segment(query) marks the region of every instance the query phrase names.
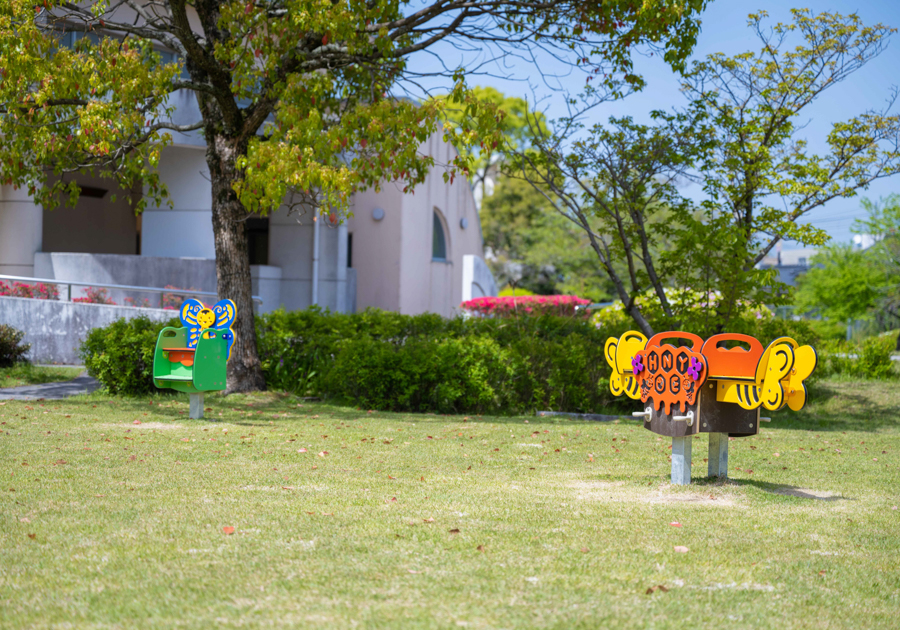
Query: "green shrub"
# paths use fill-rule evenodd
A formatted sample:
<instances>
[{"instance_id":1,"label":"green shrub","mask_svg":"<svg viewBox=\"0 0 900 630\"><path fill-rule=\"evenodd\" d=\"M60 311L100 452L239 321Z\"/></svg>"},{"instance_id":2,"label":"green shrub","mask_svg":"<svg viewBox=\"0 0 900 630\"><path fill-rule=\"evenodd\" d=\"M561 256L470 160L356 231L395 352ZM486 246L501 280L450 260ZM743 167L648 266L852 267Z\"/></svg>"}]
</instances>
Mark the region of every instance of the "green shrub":
<instances>
[{"instance_id":1,"label":"green shrub","mask_svg":"<svg viewBox=\"0 0 900 630\"><path fill-rule=\"evenodd\" d=\"M825 342L820 352L819 371L822 376L837 375L855 378L876 379L883 380L897 378L898 374L891 356L894 350L895 340L890 336L864 338L860 343L844 342Z\"/></svg>"},{"instance_id":2,"label":"green shrub","mask_svg":"<svg viewBox=\"0 0 900 630\"><path fill-rule=\"evenodd\" d=\"M154 322L143 316L129 320L121 319L105 327L92 330L81 347L80 354L89 374L101 382L110 393L128 396L141 396L157 391L152 380L152 367L156 341L160 331L166 326L180 327L180 322L176 319L165 322Z\"/></svg>"},{"instance_id":3,"label":"green shrub","mask_svg":"<svg viewBox=\"0 0 900 630\"><path fill-rule=\"evenodd\" d=\"M411 316L373 309L355 314L333 314L314 309L292 312L278 311L260 316L257 321L259 351L268 387L303 394L339 397L367 408L495 413L543 409L590 411L609 405L613 398L608 390L609 368L602 356L606 337L621 334L624 330L601 331L579 319L544 316L514 320L494 318L445 319L433 314ZM473 381L473 373L485 376L483 384ZM504 362L495 361L498 352Z\"/></svg>"},{"instance_id":4,"label":"green shrub","mask_svg":"<svg viewBox=\"0 0 900 630\"><path fill-rule=\"evenodd\" d=\"M17 363L25 361L25 355L30 350L31 345L27 343L21 343L25 333L7 324L0 324L0 367L9 367Z\"/></svg>"},{"instance_id":5,"label":"green shrub","mask_svg":"<svg viewBox=\"0 0 900 630\"><path fill-rule=\"evenodd\" d=\"M513 356L488 337L447 338L439 340L416 337L401 345L386 343L364 335L345 342L324 382L325 388L330 394L353 401L365 407L401 411L450 413L455 412L482 413L500 413L510 408L506 384L514 377Z\"/></svg>"}]
</instances>

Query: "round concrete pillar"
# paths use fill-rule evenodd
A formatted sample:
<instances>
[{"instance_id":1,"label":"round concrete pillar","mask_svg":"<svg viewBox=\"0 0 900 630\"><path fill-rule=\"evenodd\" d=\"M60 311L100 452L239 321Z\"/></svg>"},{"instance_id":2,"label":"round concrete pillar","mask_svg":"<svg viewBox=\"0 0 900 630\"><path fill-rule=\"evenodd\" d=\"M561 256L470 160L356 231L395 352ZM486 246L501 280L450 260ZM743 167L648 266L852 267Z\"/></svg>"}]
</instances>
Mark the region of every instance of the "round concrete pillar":
<instances>
[{"instance_id":1,"label":"round concrete pillar","mask_svg":"<svg viewBox=\"0 0 900 630\"><path fill-rule=\"evenodd\" d=\"M0 186L0 274L26 276L33 276L35 253L40 252L42 248L43 208L35 203L26 190L21 188L17 190L11 186Z\"/></svg>"}]
</instances>

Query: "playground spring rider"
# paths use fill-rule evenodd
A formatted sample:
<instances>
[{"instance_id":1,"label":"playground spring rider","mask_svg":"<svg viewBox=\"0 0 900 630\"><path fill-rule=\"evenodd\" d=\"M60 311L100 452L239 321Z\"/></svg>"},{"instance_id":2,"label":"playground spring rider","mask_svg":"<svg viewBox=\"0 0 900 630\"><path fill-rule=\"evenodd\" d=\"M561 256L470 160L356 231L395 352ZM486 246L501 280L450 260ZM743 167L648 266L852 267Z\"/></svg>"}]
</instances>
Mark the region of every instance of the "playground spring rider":
<instances>
[{"instance_id":1,"label":"playground spring rider","mask_svg":"<svg viewBox=\"0 0 900 630\"><path fill-rule=\"evenodd\" d=\"M632 414L643 419L644 427L658 435L672 437L672 463L671 480L673 484L689 484L691 477L691 438L700 432L709 433L708 476L727 477L728 439L759 434L760 421L771 421L760 416L760 408L775 412L786 405L793 410L800 410L807 401L807 390L803 381L811 375L817 364L817 354L810 345L801 346L789 337L776 338L765 349L758 340L748 335L727 333L712 336L705 341L691 333L676 331L657 334L649 340L639 332L629 331L620 338L609 338L605 345L606 360L612 367L610 389L615 396L623 394L647 404L643 411ZM664 344L668 340L689 340L691 347ZM729 342L748 346L725 347Z\"/></svg>"},{"instance_id":2,"label":"playground spring rider","mask_svg":"<svg viewBox=\"0 0 900 630\"><path fill-rule=\"evenodd\" d=\"M203 418L203 392L224 390L226 386L226 366L234 340L234 333L231 327L235 318L235 304L230 300L221 300L211 308L194 299L188 299L181 306L180 315L183 328L166 327L159 334L154 355L153 372L154 385L159 388L169 388L188 393L190 400L190 418Z\"/></svg>"}]
</instances>

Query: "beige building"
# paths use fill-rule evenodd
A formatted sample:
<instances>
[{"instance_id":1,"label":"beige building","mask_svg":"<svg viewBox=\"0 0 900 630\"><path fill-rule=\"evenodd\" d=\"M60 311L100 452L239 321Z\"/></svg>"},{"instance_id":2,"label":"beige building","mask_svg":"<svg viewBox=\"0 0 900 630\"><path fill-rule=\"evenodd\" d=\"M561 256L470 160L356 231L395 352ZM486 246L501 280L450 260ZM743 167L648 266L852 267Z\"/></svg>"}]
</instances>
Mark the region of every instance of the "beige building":
<instances>
[{"instance_id":1,"label":"beige building","mask_svg":"<svg viewBox=\"0 0 900 630\"><path fill-rule=\"evenodd\" d=\"M437 167L413 193L404 194L399 186L387 182L379 193L368 191L354 195L351 219L336 225L307 215L288 215L284 207L269 217L248 219L254 293L263 297L263 312L282 307L292 311L316 304L342 313L372 307L412 314L432 311L447 317L457 313L461 300L497 293L485 264L479 219L470 187L463 177L447 184ZM106 180L77 176L83 192L76 206L47 209L36 206L23 191L0 186L0 274L112 284L216 290L210 190L202 138L184 135L164 151L159 168L161 178L168 188L172 207L150 207L136 218L124 199L141 191L121 191ZM435 135L420 148L438 164L451 164L455 149ZM113 295L120 303L126 294Z\"/></svg>"}]
</instances>

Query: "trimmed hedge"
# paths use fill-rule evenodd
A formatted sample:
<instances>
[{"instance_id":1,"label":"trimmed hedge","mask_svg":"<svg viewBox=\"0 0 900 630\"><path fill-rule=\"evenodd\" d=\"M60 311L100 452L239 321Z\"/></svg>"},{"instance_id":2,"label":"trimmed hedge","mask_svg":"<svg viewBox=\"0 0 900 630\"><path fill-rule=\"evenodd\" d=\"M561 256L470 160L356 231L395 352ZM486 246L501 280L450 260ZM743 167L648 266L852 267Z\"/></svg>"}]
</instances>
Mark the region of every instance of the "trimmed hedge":
<instances>
[{"instance_id":1,"label":"trimmed hedge","mask_svg":"<svg viewBox=\"0 0 900 630\"><path fill-rule=\"evenodd\" d=\"M158 335L165 326L181 327L180 321L176 318L166 322L155 322L144 316L129 320L121 319L105 327L93 329L82 344L80 354L89 375L99 380L110 393L131 396L142 396L159 390L153 385L152 376L153 356Z\"/></svg>"},{"instance_id":2,"label":"trimmed hedge","mask_svg":"<svg viewBox=\"0 0 900 630\"><path fill-rule=\"evenodd\" d=\"M315 394L340 399L364 407L400 411L423 411L469 413L514 413L538 408L588 412L611 404L613 399L606 384L610 370L603 357L603 346L608 335L580 320L550 316L509 319L477 318L446 319L433 314L411 316L371 309L355 314L332 314L312 309L291 312L277 311L257 318L259 353L269 387L301 394Z\"/></svg>"},{"instance_id":3,"label":"trimmed hedge","mask_svg":"<svg viewBox=\"0 0 900 630\"><path fill-rule=\"evenodd\" d=\"M372 409L421 412L506 414L542 409L577 412L591 412L616 406L630 406L630 401L614 399L608 389L609 369L602 350L608 336L620 336L625 330L601 330L579 318L549 317L445 319L433 313L411 316L373 309L354 314L334 314L314 308L301 311L277 311L257 317L258 350L268 388L304 395L317 395ZM111 393L138 396L156 391L151 381L152 355L158 333L166 325L178 326L177 320L162 324L139 318L92 331L81 350L88 372L100 380ZM803 322L772 320L761 323L757 334L764 343L782 335L791 335L802 343L815 342L814 336Z\"/></svg>"}]
</instances>

